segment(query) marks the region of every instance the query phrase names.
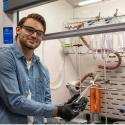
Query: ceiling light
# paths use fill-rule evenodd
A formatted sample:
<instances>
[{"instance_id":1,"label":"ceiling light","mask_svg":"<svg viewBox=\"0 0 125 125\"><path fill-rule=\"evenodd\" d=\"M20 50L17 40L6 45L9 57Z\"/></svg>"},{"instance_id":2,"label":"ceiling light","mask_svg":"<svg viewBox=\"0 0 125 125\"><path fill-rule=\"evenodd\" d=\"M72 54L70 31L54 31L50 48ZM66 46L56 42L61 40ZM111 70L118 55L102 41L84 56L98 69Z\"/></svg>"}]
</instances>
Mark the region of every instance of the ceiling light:
<instances>
[{"instance_id":1,"label":"ceiling light","mask_svg":"<svg viewBox=\"0 0 125 125\"><path fill-rule=\"evenodd\" d=\"M104 0L84 0L86 1L79 2L79 4L77 5L82 6L94 3L99 2Z\"/></svg>"}]
</instances>

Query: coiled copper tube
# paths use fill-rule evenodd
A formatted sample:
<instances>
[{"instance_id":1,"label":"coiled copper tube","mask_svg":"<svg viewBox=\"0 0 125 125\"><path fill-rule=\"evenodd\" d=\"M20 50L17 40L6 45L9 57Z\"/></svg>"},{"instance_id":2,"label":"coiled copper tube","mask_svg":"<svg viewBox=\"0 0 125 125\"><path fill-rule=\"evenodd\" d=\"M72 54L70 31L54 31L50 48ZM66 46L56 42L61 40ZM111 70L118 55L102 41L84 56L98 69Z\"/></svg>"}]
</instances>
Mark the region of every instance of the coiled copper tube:
<instances>
[{"instance_id":1,"label":"coiled copper tube","mask_svg":"<svg viewBox=\"0 0 125 125\"><path fill-rule=\"evenodd\" d=\"M98 85L93 85L90 89L90 112L95 112L97 113L101 112L101 90L100 90Z\"/></svg>"},{"instance_id":2,"label":"coiled copper tube","mask_svg":"<svg viewBox=\"0 0 125 125\"><path fill-rule=\"evenodd\" d=\"M121 64L122 60L120 54L117 52L113 52L112 50L108 49L96 49L92 48L84 38L85 37L80 36L80 38L81 40L88 49L93 51L94 52L98 52L99 53L104 52L113 53L118 59L118 63L116 65L112 66L106 66L106 69L112 70L118 68ZM84 24L82 21L81 24L80 23L77 27L77 29L79 29L84 26ZM102 65L98 65L98 68L104 69L104 66Z\"/></svg>"}]
</instances>

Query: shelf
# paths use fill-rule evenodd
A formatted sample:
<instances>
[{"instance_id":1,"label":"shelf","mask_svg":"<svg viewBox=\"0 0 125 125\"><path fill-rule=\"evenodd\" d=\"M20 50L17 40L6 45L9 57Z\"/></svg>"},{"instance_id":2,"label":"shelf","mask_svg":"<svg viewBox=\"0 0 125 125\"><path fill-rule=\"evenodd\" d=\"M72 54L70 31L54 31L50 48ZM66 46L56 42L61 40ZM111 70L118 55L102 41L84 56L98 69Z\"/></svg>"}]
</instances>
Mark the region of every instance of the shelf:
<instances>
[{"instance_id":1,"label":"shelf","mask_svg":"<svg viewBox=\"0 0 125 125\"><path fill-rule=\"evenodd\" d=\"M81 36L90 35L97 34L106 33L117 32L121 31L125 31L125 22L123 23L119 23L115 24L105 25L93 27L80 29L78 30L74 30L59 32L47 34L45 35L44 40L47 40L58 39L72 37L80 36L83 35Z\"/></svg>"}]
</instances>

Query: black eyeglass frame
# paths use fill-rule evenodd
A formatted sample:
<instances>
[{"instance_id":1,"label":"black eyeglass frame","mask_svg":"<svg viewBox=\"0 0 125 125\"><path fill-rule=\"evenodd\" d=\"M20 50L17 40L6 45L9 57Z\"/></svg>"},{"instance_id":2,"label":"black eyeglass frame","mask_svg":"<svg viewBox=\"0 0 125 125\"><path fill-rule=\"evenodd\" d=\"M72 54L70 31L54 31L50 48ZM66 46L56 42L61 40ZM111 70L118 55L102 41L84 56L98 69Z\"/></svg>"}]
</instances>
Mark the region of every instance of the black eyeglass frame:
<instances>
[{"instance_id":1,"label":"black eyeglass frame","mask_svg":"<svg viewBox=\"0 0 125 125\"><path fill-rule=\"evenodd\" d=\"M43 38L45 35L44 31L37 30L34 28L30 26L23 25L19 26L25 29L25 30L32 34L36 32L38 36Z\"/></svg>"}]
</instances>

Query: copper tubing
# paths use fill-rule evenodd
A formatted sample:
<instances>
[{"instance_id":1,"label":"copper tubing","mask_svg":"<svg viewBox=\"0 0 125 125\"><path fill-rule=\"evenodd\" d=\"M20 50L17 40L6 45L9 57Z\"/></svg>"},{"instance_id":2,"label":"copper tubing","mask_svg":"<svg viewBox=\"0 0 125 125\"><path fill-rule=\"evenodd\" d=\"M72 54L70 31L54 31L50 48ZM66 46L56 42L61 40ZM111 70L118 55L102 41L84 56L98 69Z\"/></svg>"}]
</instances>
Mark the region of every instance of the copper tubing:
<instances>
[{"instance_id":1,"label":"copper tubing","mask_svg":"<svg viewBox=\"0 0 125 125\"><path fill-rule=\"evenodd\" d=\"M118 59L118 63L116 65L112 66L106 66L106 69L113 70L117 68L121 65L122 60L119 53L115 52L111 51L113 50L107 49L96 49L92 48L84 38L85 37L80 36L80 38L84 44L88 49L93 51L94 52L99 52L97 53L104 52L109 52L114 54L114 56L115 54ZM83 25L84 27L84 23L83 22L77 26L77 29L80 29ZM102 65L98 65L98 68L104 69L104 66Z\"/></svg>"},{"instance_id":2,"label":"copper tubing","mask_svg":"<svg viewBox=\"0 0 125 125\"><path fill-rule=\"evenodd\" d=\"M93 77L94 74L93 73L89 73L85 75L77 84L80 84L81 83L89 77Z\"/></svg>"},{"instance_id":3,"label":"copper tubing","mask_svg":"<svg viewBox=\"0 0 125 125\"><path fill-rule=\"evenodd\" d=\"M90 78L94 77L94 73L91 72L91 73L86 74L85 76L81 78L81 80L76 83L76 89L79 89L80 88L80 84L84 82L86 79L90 77ZM95 82L103 81L101 79L96 79ZM88 84L89 84L89 83L88 82Z\"/></svg>"},{"instance_id":4,"label":"copper tubing","mask_svg":"<svg viewBox=\"0 0 125 125\"><path fill-rule=\"evenodd\" d=\"M84 38L85 37L80 36L80 38L86 47L90 50L95 51L87 42Z\"/></svg>"},{"instance_id":5,"label":"copper tubing","mask_svg":"<svg viewBox=\"0 0 125 125\"><path fill-rule=\"evenodd\" d=\"M112 70L118 68L121 64L122 60L120 54L116 52L111 51L113 50L105 49L97 49L97 52L105 52L103 51L113 53L115 56L116 54L116 56L118 59L118 63L116 65L112 66L106 66L106 69ZM104 69L104 66L100 65L98 65L98 68Z\"/></svg>"},{"instance_id":6,"label":"copper tubing","mask_svg":"<svg viewBox=\"0 0 125 125\"><path fill-rule=\"evenodd\" d=\"M76 83L76 89L79 89L80 85L80 83L81 83L87 79L89 77L93 77L93 73L89 73L87 74L82 78L81 79L81 80Z\"/></svg>"},{"instance_id":7,"label":"copper tubing","mask_svg":"<svg viewBox=\"0 0 125 125\"><path fill-rule=\"evenodd\" d=\"M101 89L100 85L97 85L97 83L91 87L90 88L90 112L94 112L98 113L101 112L101 91L100 87ZM76 84L76 89L79 89L80 83L81 83L87 79L88 77L92 77L95 75L93 73L89 73L87 74L77 83ZM95 82L99 80L97 78L97 80Z\"/></svg>"},{"instance_id":8,"label":"copper tubing","mask_svg":"<svg viewBox=\"0 0 125 125\"><path fill-rule=\"evenodd\" d=\"M90 89L90 112L94 112L95 113L96 112L97 113L101 112L101 90L100 90L98 85L93 85Z\"/></svg>"}]
</instances>

